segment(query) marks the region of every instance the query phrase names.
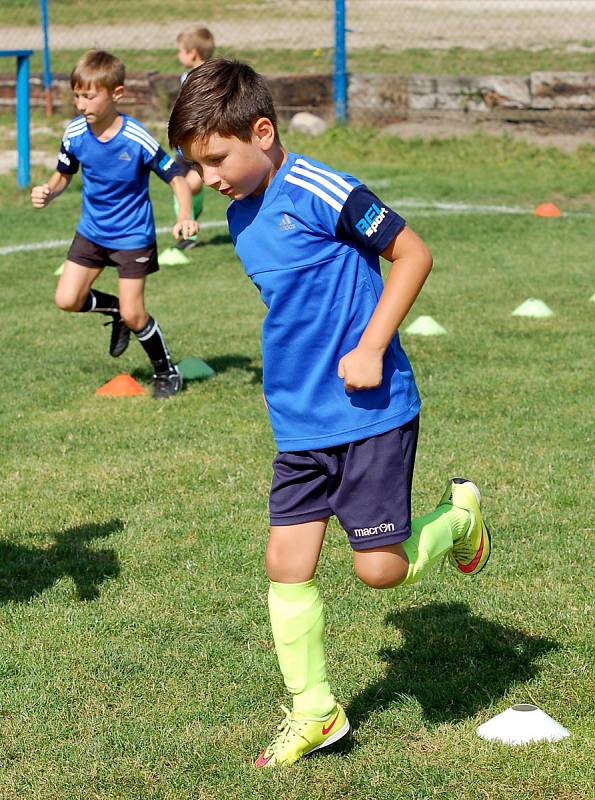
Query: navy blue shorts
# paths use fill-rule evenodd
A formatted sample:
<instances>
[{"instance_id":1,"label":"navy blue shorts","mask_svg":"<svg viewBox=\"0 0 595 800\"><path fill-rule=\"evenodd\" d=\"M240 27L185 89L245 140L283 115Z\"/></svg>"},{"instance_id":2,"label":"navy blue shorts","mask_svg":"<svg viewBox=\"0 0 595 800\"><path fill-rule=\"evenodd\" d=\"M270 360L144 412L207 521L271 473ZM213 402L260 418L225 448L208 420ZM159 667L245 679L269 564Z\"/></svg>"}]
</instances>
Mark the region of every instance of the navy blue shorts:
<instances>
[{"instance_id":1,"label":"navy blue shorts","mask_svg":"<svg viewBox=\"0 0 595 800\"><path fill-rule=\"evenodd\" d=\"M325 449L278 453L273 462L273 478L269 501L270 525L293 525L326 518L335 515L346 532L353 550L362 550L399 543L411 535L411 492L420 417L416 416L412 421L389 432L358 441Z\"/></svg>"}]
</instances>

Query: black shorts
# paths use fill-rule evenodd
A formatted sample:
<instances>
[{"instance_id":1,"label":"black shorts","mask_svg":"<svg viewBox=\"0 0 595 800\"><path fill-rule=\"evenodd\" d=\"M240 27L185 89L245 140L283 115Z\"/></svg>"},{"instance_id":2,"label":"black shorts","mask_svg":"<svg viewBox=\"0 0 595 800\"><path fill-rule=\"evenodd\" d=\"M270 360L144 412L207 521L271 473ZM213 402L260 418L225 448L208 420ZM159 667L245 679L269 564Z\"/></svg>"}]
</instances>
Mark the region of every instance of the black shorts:
<instances>
[{"instance_id":1,"label":"black shorts","mask_svg":"<svg viewBox=\"0 0 595 800\"><path fill-rule=\"evenodd\" d=\"M113 249L93 242L76 232L67 255L67 259L81 266L92 268L100 268L108 266L116 266L120 278L140 278L159 270L156 242L140 249L121 250Z\"/></svg>"},{"instance_id":2,"label":"black shorts","mask_svg":"<svg viewBox=\"0 0 595 800\"><path fill-rule=\"evenodd\" d=\"M419 415L401 427L379 435L355 442L325 449L278 453L273 462L273 477L269 503L271 525L293 525L326 518L335 515L347 533L353 550L362 550L399 543L411 536L411 493L419 424Z\"/></svg>"}]
</instances>

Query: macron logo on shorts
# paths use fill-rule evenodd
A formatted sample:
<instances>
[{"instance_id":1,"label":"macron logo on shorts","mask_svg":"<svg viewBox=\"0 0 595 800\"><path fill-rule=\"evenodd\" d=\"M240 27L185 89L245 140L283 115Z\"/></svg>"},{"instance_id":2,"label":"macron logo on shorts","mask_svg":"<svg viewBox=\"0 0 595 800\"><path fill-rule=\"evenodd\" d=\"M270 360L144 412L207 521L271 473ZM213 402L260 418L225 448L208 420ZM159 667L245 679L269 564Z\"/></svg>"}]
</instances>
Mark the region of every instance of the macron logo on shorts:
<instances>
[{"instance_id":1,"label":"macron logo on shorts","mask_svg":"<svg viewBox=\"0 0 595 800\"><path fill-rule=\"evenodd\" d=\"M396 530L393 522L384 522L377 526L364 528L355 528L353 531L353 535L357 537L363 537L372 536L378 534L393 532Z\"/></svg>"}]
</instances>

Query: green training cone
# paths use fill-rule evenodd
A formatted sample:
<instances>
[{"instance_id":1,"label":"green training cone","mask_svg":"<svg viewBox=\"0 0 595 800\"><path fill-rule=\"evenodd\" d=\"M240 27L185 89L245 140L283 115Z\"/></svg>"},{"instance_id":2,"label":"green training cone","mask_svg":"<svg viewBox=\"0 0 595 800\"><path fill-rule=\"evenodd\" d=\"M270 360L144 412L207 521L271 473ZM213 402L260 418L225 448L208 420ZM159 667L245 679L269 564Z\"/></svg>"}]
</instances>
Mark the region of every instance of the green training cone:
<instances>
[{"instance_id":1,"label":"green training cone","mask_svg":"<svg viewBox=\"0 0 595 800\"><path fill-rule=\"evenodd\" d=\"M420 316L410 325L405 330L406 333L416 335L430 336L443 335L447 333L446 329L443 327L430 316Z\"/></svg>"},{"instance_id":2,"label":"green training cone","mask_svg":"<svg viewBox=\"0 0 595 800\"><path fill-rule=\"evenodd\" d=\"M590 298L590 302L595 302L595 292Z\"/></svg>"},{"instance_id":3,"label":"green training cone","mask_svg":"<svg viewBox=\"0 0 595 800\"><path fill-rule=\"evenodd\" d=\"M182 252L174 248L168 248L161 253L158 257L159 264L168 266L177 265L185 265L190 263L190 259Z\"/></svg>"},{"instance_id":4,"label":"green training cone","mask_svg":"<svg viewBox=\"0 0 595 800\"><path fill-rule=\"evenodd\" d=\"M184 380L188 381L208 378L215 374L215 372L208 364L197 357L192 356L182 359L177 366Z\"/></svg>"},{"instance_id":5,"label":"green training cone","mask_svg":"<svg viewBox=\"0 0 595 800\"><path fill-rule=\"evenodd\" d=\"M530 298L525 301L512 312L512 316L518 316L536 318L544 318L553 316L553 311L548 307L546 303L538 299Z\"/></svg>"},{"instance_id":6,"label":"green training cone","mask_svg":"<svg viewBox=\"0 0 595 800\"><path fill-rule=\"evenodd\" d=\"M64 263L63 263L54 271L54 275L57 276L63 275L62 274L64 269Z\"/></svg>"}]
</instances>

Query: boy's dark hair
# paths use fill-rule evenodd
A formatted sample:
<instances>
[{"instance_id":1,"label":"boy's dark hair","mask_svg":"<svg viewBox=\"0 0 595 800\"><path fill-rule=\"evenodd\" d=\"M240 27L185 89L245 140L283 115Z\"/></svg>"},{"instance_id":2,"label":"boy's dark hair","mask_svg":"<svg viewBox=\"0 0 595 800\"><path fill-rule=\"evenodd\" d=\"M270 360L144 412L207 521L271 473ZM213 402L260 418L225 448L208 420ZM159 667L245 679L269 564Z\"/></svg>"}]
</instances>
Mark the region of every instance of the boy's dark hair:
<instances>
[{"instance_id":1,"label":"boy's dark hair","mask_svg":"<svg viewBox=\"0 0 595 800\"><path fill-rule=\"evenodd\" d=\"M195 50L202 61L208 61L212 56L215 48L215 44L213 35L207 27L200 27L189 28L181 32L177 38L178 43L182 45L186 51Z\"/></svg>"},{"instance_id":2,"label":"boy's dark hair","mask_svg":"<svg viewBox=\"0 0 595 800\"><path fill-rule=\"evenodd\" d=\"M271 93L265 79L246 64L223 58L218 58L207 62L191 71L183 84L171 114L168 127L169 142L172 147L179 147L189 134L200 139L216 133L224 137L234 136L243 141L250 142L252 135L252 125L259 117L266 117L272 121L278 141L277 118Z\"/></svg>"},{"instance_id":3,"label":"boy's dark hair","mask_svg":"<svg viewBox=\"0 0 595 800\"><path fill-rule=\"evenodd\" d=\"M85 88L92 85L105 88L110 91L124 84L125 76L125 66L118 58L103 50L89 50L80 57L70 75L70 83L73 90L77 87Z\"/></svg>"}]
</instances>

